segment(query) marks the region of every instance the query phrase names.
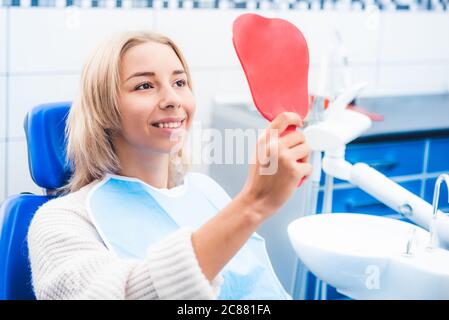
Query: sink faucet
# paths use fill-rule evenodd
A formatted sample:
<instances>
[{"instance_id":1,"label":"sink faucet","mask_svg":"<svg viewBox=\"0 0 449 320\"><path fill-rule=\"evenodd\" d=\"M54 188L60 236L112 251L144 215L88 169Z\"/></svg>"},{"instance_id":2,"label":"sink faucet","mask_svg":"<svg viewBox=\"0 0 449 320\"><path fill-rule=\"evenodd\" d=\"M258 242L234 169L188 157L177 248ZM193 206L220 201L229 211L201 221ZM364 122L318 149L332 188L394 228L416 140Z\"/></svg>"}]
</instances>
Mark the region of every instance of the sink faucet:
<instances>
[{"instance_id":1,"label":"sink faucet","mask_svg":"<svg viewBox=\"0 0 449 320\"><path fill-rule=\"evenodd\" d=\"M447 174L441 174L437 179L435 184L433 200L433 212L432 217L430 223L430 248L433 249L438 247L438 239L437 228L436 221L437 223L438 204L439 200L440 188L442 182L445 181L448 188L448 200L449 198L449 175Z\"/></svg>"},{"instance_id":2,"label":"sink faucet","mask_svg":"<svg viewBox=\"0 0 449 320\"><path fill-rule=\"evenodd\" d=\"M412 256L413 254L414 245L416 236L416 229L413 225L409 230L409 234L406 246L406 249L404 253L405 256Z\"/></svg>"}]
</instances>

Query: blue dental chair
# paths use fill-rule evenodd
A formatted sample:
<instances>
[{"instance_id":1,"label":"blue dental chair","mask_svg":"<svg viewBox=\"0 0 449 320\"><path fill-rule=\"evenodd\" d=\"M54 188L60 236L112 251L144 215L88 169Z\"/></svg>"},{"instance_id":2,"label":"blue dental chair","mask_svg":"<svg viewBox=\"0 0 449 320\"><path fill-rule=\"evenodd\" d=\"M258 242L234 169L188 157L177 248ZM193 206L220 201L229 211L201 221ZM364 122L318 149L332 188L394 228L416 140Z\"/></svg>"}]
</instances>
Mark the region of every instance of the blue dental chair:
<instances>
[{"instance_id":1,"label":"blue dental chair","mask_svg":"<svg viewBox=\"0 0 449 320\"><path fill-rule=\"evenodd\" d=\"M0 216L4 217L0 235L0 300L26 300L35 299L31 282L31 272L28 257L27 234L30 223L37 209L46 202L55 197L51 195L38 195L27 193L22 193L8 197L0 206ZM66 163L65 152L65 125L71 102L62 102L40 105L32 109L27 115L24 122L24 127L27 139L29 168L32 179L39 186L48 192L52 190L64 186L70 176L70 166Z\"/></svg>"}]
</instances>

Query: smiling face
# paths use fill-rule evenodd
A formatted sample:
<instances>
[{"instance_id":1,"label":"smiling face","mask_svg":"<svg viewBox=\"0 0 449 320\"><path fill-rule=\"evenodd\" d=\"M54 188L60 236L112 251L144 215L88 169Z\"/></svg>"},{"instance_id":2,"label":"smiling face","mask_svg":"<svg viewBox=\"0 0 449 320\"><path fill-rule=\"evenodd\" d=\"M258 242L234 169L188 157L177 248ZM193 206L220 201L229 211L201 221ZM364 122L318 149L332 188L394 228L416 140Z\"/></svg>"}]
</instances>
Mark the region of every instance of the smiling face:
<instances>
[{"instance_id":1,"label":"smiling face","mask_svg":"<svg viewBox=\"0 0 449 320\"><path fill-rule=\"evenodd\" d=\"M118 137L118 143L126 143L129 149L135 149L141 152L149 152L168 153L176 146L178 141L172 137L185 133L190 128L195 109L195 101L193 93L188 85L187 76L180 60L173 49L168 45L155 42L145 42L127 50L121 59L120 74L120 86L118 101L121 123L121 131Z\"/></svg>"}]
</instances>

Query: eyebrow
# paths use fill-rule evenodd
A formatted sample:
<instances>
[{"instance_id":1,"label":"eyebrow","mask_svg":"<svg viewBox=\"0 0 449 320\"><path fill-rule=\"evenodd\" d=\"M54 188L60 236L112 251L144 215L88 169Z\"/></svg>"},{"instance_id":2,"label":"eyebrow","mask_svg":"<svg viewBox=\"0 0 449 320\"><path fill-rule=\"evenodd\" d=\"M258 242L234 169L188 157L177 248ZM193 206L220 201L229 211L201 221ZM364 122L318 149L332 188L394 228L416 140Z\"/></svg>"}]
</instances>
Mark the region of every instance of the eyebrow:
<instances>
[{"instance_id":1,"label":"eyebrow","mask_svg":"<svg viewBox=\"0 0 449 320\"><path fill-rule=\"evenodd\" d=\"M149 71L142 71L144 72L139 72L135 73L126 79L126 81L134 77L139 77L144 76L149 77L153 77L157 74L155 72ZM185 71L183 70L176 70L171 74L174 75L185 74Z\"/></svg>"}]
</instances>

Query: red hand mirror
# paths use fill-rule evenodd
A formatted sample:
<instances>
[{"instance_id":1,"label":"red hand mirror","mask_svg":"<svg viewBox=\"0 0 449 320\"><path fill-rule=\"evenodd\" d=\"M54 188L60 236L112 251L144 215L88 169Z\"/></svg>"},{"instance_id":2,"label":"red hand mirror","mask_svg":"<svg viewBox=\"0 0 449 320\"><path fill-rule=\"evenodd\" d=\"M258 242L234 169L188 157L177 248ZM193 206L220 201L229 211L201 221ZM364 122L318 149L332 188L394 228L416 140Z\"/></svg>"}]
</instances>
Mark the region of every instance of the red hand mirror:
<instances>
[{"instance_id":1,"label":"red hand mirror","mask_svg":"<svg viewBox=\"0 0 449 320\"><path fill-rule=\"evenodd\" d=\"M253 14L242 14L233 23L233 44L247 79L252 96L256 107L267 120L271 121L280 113L287 111L297 113L303 120L308 112L308 79L309 55L306 40L298 28L286 20L276 18L272 19ZM282 135L291 130L295 130L295 126L289 126Z\"/></svg>"}]
</instances>

